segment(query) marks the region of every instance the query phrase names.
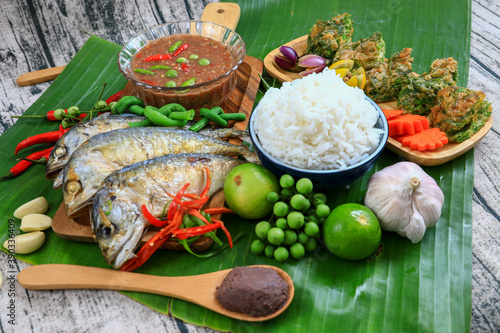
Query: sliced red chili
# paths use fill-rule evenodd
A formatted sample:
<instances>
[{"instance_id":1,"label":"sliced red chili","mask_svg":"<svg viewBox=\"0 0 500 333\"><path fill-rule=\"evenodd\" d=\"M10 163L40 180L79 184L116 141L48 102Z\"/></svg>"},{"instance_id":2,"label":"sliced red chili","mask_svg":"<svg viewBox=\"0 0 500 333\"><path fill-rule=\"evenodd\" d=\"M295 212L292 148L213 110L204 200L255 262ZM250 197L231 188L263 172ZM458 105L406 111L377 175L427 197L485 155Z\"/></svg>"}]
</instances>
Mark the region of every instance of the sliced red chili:
<instances>
[{"instance_id":1,"label":"sliced red chili","mask_svg":"<svg viewBox=\"0 0 500 333\"><path fill-rule=\"evenodd\" d=\"M143 61L149 62L150 61L155 61L168 60L172 58L172 55L168 54L156 54L154 55L153 55L146 57Z\"/></svg>"},{"instance_id":2,"label":"sliced red chili","mask_svg":"<svg viewBox=\"0 0 500 333\"><path fill-rule=\"evenodd\" d=\"M155 86L157 84L154 82L146 79L142 79L141 81L148 84Z\"/></svg>"},{"instance_id":3,"label":"sliced red chili","mask_svg":"<svg viewBox=\"0 0 500 333\"><path fill-rule=\"evenodd\" d=\"M190 228L178 229L173 232L173 234L176 238L181 239L187 239L187 238L199 236L204 234L215 230L221 227L221 223L212 223L212 224L201 226L194 227Z\"/></svg>"},{"instance_id":4,"label":"sliced red chili","mask_svg":"<svg viewBox=\"0 0 500 333\"><path fill-rule=\"evenodd\" d=\"M205 187L202 191L200 195L201 198L208 196L208 193L211 186L211 173L209 168L205 167L204 168L206 172L207 182Z\"/></svg>"},{"instance_id":5,"label":"sliced red chili","mask_svg":"<svg viewBox=\"0 0 500 333\"><path fill-rule=\"evenodd\" d=\"M225 213L230 214L234 214L229 208L223 207L216 207L212 208L208 208L202 211L210 215L215 214L220 214Z\"/></svg>"},{"instance_id":6,"label":"sliced red chili","mask_svg":"<svg viewBox=\"0 0 500 333\"><path fill-rule=\"evenodd\" d=\"M163 220L163 221L158 219L153 215L150 213L145 204L143 204L141 208L144 215L148 222L157 227L165 227L167 224L168 226L168 220Z\"/></svg>"},{"instance_id":7,"label":"sliced red chili","mask_svg":"<svg viewBox=\"0 0 500 333\"><path fill-rule=\"evenodd\" d=\"M226 228L222 221L217 219L211 218L214 223L221 223L221 225L220 227L226 235L226 236L228 239L229 245L231 249L233 246L232 238L229 232Z\"/></svg>"},{"instance_id":8,"label":"sliced red chili","mask_svg":"<svg viewBox=\"0 0 500 333\"><path fill-rule=\"evenodd\" d=\"M188 45L190 44L186 43L182 45L173 53L173 56L176 56L181 52L185 50L190 46Z\"/></svg>"},{"instance_id":9,"label":"sliced red chili","mask_svg":"<svg viewBox=\"0 0 500 333\"><path fill-rule=\"evenodd\" d=\"M190 183L186 183L183 187L177 194L176 196L173 196L174 200L170 203L169 209L167 215L167 220L172 221L174 218L175 214L178 210L179 206L179 204L181 201L182 196L186 190ZM171 196L170 193L169 196Z\"/></svg>"},{"instance_id":10,"label":"sliced red chili","mask_svg":"<svg viewBox=\"0 0 500 333\"><path fill-rule=\"evenodd\" d=\"M145 204L141 207L145 218L152 224L163 228L157 233L137 252L136 256L125 263L120 269L123 271L132 271L139 267L150 258L153 253L157 250L172 236L174 236L181 240L202 235L220 228L224 231L228 238L231 249L233 245L231 236L221 220L211 218L213 223L209 222L205 216L200 211L201 207L209 200L208 194L211 184L211 179L210 170L205 167L207 175L207 183L200 196L184 193L190 184L185 184L179 192L174 196L167 193L173 199L170 204L167 214L167 221L162 221L158 219L150 213ZM189 228L179 229L183 221L183 218L186 213L190 214L202 220L205 225ZM228 209L223 207L207 209L205 212L220 213L233 213ZM183 196L194 199L182 201Z\"/></svg>"}]
</instances>

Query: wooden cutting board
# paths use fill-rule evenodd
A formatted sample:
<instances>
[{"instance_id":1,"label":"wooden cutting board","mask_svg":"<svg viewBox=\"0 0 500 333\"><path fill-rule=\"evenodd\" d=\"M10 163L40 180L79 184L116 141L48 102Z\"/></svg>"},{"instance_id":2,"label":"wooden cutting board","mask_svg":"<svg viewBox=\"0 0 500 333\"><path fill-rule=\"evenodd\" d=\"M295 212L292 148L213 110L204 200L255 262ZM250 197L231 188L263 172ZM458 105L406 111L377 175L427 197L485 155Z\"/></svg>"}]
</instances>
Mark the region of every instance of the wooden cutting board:
<instances>
[{"instance_id":1,"label":"wooden cutting board","mask_svg":"<svg viewBox=\"0 0 500 333\"><path fill-rule=\"evenodd\" d=\"M237 82L235 90L221 106L226 113L240 112L246 114L246 121L230 122L228 126L241 130L246 130L250 115L253 109L254 101L257 94L260 83L260 75L264 67L262 60L249 56L245 56L244 60L237 69ZM53 219L52 226L53 231L60 237L68 240L86 242L96 242L94 233L91 231L89 215L83 215L77 218L73 219L67 217L63 204L61 204ZM205 237L199 237L201 238L192 244L192 251L202 251L208 249L213 242L211 238ZM213 196L208 205L212 207L223 206L225 200L223 192L221 191ZM174 241L167 241L161 248L173 250L183 250L183 247ZM154 228L150 228L141 241L141 246L146 242L155 234L158 229ZM231 138L230 142L237 144L241 144L241 140ZM127 86L124 91L124 95L127 95Z\"/></svg>"}]
</instances>

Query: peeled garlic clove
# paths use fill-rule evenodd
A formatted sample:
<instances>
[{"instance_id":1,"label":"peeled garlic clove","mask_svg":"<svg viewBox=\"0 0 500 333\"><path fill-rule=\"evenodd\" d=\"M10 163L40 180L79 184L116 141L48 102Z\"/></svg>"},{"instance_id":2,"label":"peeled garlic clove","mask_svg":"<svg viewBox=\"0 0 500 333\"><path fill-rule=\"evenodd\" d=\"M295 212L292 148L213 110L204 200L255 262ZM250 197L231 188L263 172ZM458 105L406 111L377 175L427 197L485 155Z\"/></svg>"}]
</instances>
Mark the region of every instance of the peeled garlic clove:
<instances>
[{"instance_id":1,"label":"peeled garlic clove","mask_svg":"<svg viewBox=\"0 0 500 333\"><path fill-rule=\"evenodd\" d=\"M441 211L444 201L444 195L434 179L427 174L421 167L412 162L400 162L374 173L368 183L364 204L375 213L379 220L383 230L396 232L400 235L409 238L414 244L421 241L427 228L436 224L441 216Z\"/></svg>"},{"instance_id":2,"label":"peeled garlic clove","mask_svg":"<svg viewBox=\"0 0 500 333\"><path fill-rule=\"evenodd\" d=\"M42 214L28 214L22 218L20 229L24 232L39 231L47 229L51 227L52 223L52 218L46 215Z\"/></svg>"},{"instance_id":3,"label":"peeled garlic clove","mask_svg":"<svg viewBox=\"0 0 500 333\"><path fill-rule=\"evenodd\" d=\"M26 254L31 253L39 249L43 245L45 240L45 236L44 232L40 231L36 231L18 235L13 238L9 238L4 242L3 246L11 252L12 248L16 254Z\"/></svg>"},{"instance_id":4,"label":"peeled garlic clove","mask_svg":"<svg viewBox=\"0 0 500 333\"><path fill-rule=\"evenodd\" d=\"M26 203L17 208L14 212L14 217L21 219L25 216L29 214L33 214L38 213L43 214L48 211L49 205L46 199L42 196L41 196Z\"/></svg>"}]
</instances>

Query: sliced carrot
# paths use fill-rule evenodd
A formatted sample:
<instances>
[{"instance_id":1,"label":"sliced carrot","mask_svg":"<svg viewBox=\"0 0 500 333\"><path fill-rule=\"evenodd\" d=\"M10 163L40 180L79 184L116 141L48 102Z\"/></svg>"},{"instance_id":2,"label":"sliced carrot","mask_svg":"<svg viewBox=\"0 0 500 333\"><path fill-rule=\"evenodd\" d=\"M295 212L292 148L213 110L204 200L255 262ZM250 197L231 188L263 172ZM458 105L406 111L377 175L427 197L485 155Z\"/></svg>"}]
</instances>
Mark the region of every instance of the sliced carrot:
<instances>
[{"instance_id":1,"label":"sliced carrot","mask_svg":"<svg viewBox=\"0 0 500 333\"><path fill-rule=\"evenodd\" d=\"M437 128L428 128L418 133L406 135L395 137L396 140L402 143L402 145L418 151L433 150L440 147L443 147L443 145L448 143L448 139L446 136L446 134Z\"/></svg>"},{"instance_id":2,"label":"sliced carrot","mask_svg":"<svg viewBox=\"0 0 500 333\"><path fill-rule=\"evenodd\" d=\"M425 129L429 128L429 124L428 120L425 116L406 114L388 120L389 130L389 136L392 137L398 135L410 134L414 134L422 131Z\"/></svg>"},{"instance_id":3,"label":"sliced carrot","mask_svg":"<svg viewBox=\"0 0 500 333\"><path fill-rule=\"evenodd\" d=\"M402 114L403 112L403 110L398 110L386 109L382 109L383 112L387 120L394 118Z\"/></svg>"}]
</instances>

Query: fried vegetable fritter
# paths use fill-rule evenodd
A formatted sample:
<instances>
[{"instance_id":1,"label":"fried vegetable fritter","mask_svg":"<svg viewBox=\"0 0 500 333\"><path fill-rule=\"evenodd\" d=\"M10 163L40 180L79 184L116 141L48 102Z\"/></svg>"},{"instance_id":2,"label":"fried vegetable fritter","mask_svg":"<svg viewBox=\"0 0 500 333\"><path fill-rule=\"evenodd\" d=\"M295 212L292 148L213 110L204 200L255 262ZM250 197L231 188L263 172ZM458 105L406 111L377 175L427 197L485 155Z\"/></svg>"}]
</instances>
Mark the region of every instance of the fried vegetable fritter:
<instances>
[{"instance_id":1,"label":"fried vegetable fritter","mask_svg":"<svg viewBox=\"0 0 500 333\"><path fill-rule=\"evenodd\" d=\"M454 86L449 86L440 90L437 94L437 104L432 109L428 117L430 126L439 128L441 131L445 132L450 142L462 142L468 139L483 127L490 116L492 111L491 104L485 101L485 94L480 91L475 91L465 88Z\"/></svg>"},{"instance_id":2,"label":"fried vegetable fritter","mask_svg":"<svg viewBox=\"0 0 500 333\"><path fill-rule=\"evenodd\" d=\"M353 24L351 14L343 13L345 14L338 15L327 21L322 21L318 20L316 24L311 29L308 36L306 54L316 54L327 59L333 59L340 45L351 42L351 38L353 31Z\"/></svg>"},{"instance_id":3,"label":"fried vegetable fritter","mask_svg":"<svg viewBox=\"0 0 500 333\"><path fill-rule=\"evenodd\" d=\"M395 53L392 57L381 62L366 72L366 84L364 90L366 95L376 102L381 102L395 100L397 97L402 86L408 84L409 80L409 76L412 72L412 65L413 59L411 56L412 48L406 48L401 51Z\"/></svg>"},{"instance_id":4,"label":"fried vegetable fritter","mask_svg":"<svg viewBox=\"0 0 500 333\"><path fill-rule=\"evenodd\" d=\"M416 78L413 74L408 74L408 83L401 90L398 96L398 107L408 113L427 116L433 106L437 104L436 96L440 90L449 86L456 86L456 81L458 78L457 61L450 57L445 59L436 59L431 65L429 69L429 73L425 73Z\"/></svg>"},{"instance_id":5,"label":"fried vegetable fritter","mask_svg":"<svg viewBox=\"0 0 500 333\"><path fill-rule=\"evenodd\" d=\"M366 70L377 66L377 65L385 60L385 42L382 37L381 33L377 32L371 36L356 42L347 42L340 45L334 57L333 62L345 59L350 59L355 61L356 67L362 67Z\"/></svg>"}]
</instances>

